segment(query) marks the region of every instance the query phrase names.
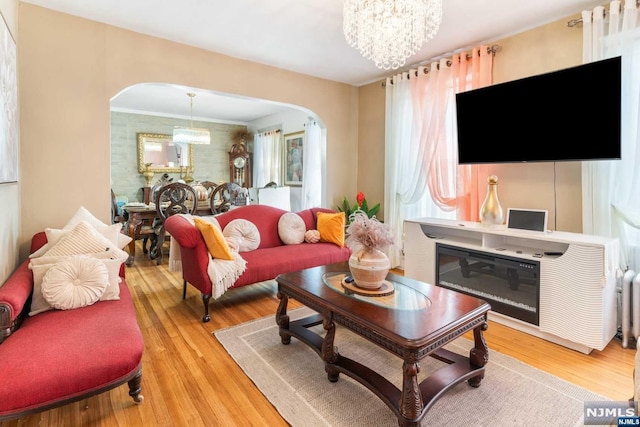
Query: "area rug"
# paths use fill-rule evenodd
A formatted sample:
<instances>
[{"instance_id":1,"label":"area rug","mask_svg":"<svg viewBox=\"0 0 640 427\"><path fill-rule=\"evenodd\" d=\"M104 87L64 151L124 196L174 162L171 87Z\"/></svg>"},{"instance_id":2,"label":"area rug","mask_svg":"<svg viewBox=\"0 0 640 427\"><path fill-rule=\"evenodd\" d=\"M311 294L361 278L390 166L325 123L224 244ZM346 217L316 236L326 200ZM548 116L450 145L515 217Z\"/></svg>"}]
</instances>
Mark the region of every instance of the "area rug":
<instances>
[{"instance_id":1,"label":"area rug","mask_svg":"<svg viewBox=\"0 0 640 427\"><path fill-rule=\"evenodd\" d=\"M216 338L288 423L294 426L398 426L398 421L389 408L370 391L342 373L337 383L329 382L321 359L310 347L294 338L289 345L281 344L274 315L214 332ZM485 376L479 388L472 388L466 382L460 383L445 393L426 414L422 422L422 426L514 426L567 427L583 425L583 409L585 401L604 401L608 399L539 370L510 357L490 350L489 362L486 366ZM340 354L358 361L367 361L368 365L398 386L401 384L402 360L338 325L334 342ZM446 346L448 350L467 355L473 343L462 336ZM428 357L421 362L421 378L426 376L444 363ZM288 312L292 320L314 314L310 309L302 308ZM317 326L317 331L322 332L322 326Z\"/></svg>"}]
</instances>

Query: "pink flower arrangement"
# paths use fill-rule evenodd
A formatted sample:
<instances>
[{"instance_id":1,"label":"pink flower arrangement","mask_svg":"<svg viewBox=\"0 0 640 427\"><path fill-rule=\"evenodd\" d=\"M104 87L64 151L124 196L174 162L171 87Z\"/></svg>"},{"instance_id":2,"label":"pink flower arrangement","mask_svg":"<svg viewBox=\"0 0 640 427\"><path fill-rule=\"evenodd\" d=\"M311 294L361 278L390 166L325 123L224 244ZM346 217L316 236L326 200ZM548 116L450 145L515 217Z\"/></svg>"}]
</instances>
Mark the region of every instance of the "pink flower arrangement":
<instances>
[{"instance_id":1,"label":"pink flower arrangement","mask_svg":"<svg viewBox=\"0 0 640 427\"><path fill-rule=\"evenodd\" d=\"M366 212L357 210L350 215L351 221L346 231L346 244L354 251L360 248L367 250L374 249L382 251L386 250L389 246L393 244L394 240L389 227L385 224L381 222L375 217L369 218Z\"/></svg>"}]
</instances>

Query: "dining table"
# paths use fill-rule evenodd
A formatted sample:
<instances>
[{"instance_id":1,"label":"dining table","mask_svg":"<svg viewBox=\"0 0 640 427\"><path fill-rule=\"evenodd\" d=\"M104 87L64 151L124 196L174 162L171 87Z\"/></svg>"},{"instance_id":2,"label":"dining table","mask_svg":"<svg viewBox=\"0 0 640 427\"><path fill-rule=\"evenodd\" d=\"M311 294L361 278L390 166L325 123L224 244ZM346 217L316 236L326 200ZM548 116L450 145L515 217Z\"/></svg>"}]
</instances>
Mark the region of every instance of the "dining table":
<instances>
[{"instance_id":1,"label":"dining table","mask_svg":"<svg viewBox=\"0 0 640 427\"><path fill-rule=\"evenodd\" d=\"M151 226L160 219L157 212L155 203L148 204L135 202L127 204L122 207L123 215L125 219L124 229L126 234L133 239L128 245L129 257L126 262L126 266L132 266L135 259L136 241L144 237L141 231L143 226ZM207 216L213 214L209 206L199 201L198 206L196 211L196 215L201 216ZM153 248L149 248L149 254L156 253ZM151 232L148 237L151 238Z\"/></svg>"},{"instance_id":2,"label":"dining table","mask_svg":"<svg viewBox=\"0 0 640 427\"><path fill-rule=\"evenodd\" d=\"M136 239L140 239L143 235L141 232L143 225L152 226L153 222L158 218L155 204L133 203L123 205L122 209L125 220L124 231L125 229L127 235L132 238L132 239L128 246L129 257L126 262L127 267L133 265L135 259ZM148 238L151 238L151 234L149 234Z\"/></svg>"}]
</instances>

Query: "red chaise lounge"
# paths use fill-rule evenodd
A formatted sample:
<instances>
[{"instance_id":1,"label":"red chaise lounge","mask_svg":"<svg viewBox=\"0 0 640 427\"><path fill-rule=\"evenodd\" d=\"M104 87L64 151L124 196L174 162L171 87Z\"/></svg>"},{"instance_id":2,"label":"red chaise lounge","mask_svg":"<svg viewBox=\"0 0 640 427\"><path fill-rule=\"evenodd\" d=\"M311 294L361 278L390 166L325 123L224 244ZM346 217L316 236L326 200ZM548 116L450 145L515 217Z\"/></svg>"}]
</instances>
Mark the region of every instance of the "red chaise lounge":
<instances>
[{"instance_id":1,"label":"red chaise lounge","mask_svg":"<svg viewBox=\"0 0 640 427\"><path fill-rule=\"evenodd\" d=\"M137 404L141 402L141 364L144 345L131 296L124 278L124 269L120 268L120 300L101 301L85 307L68 310L51 310L32 316L28 316L34 284L34 278L26 259L0 288L0 421L9 420L60 406L98 394L128 382L129 394ZM45 232L35 234L31 244L32 253L46 243Z\"/></svg>"}]
</instances>

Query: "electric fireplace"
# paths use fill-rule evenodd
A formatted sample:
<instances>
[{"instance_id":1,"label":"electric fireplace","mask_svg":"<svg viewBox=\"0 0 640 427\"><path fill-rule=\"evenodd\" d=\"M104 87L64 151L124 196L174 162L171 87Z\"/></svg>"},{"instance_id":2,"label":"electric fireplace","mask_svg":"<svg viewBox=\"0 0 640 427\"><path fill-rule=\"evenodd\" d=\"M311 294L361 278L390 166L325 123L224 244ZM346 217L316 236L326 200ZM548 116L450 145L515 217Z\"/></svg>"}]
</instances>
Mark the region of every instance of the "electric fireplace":
<instances>
[{"instance_id":1,"label":"electric fireplace","mask_svg":"<svg viewBox=\"0 0 640 427\"><path fill-rule=\"evenodd\" d=\"M539 262L441 244L436 244L436 278L439 286L457 291L483 299L491 305L492 311L512 317L534 325L539 325L539 304L540 270Z\"/></svg>"}]
</instances>

